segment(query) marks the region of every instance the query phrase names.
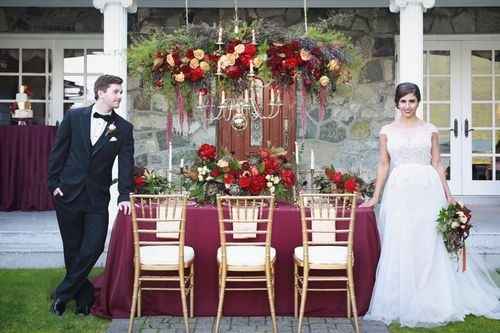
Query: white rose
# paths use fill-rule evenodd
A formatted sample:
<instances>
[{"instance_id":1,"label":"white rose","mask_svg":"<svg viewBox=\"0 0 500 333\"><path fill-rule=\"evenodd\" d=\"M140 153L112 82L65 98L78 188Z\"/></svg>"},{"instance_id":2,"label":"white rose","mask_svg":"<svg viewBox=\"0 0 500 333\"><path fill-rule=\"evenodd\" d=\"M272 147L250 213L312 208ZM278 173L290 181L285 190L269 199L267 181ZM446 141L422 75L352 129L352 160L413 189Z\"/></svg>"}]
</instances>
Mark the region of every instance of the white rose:
<instances>
[{"instance_id":1,"label":"white rose","mask_svg":"<svg viewBox=\"0 0 500 333\"><path fill-rule=\"evenodd\" d=\"M114 124L110 124L109 127L109 131L113 131L116 130L116 126Z\"/></svg>"},{"instance_id":2,"label":"white rose","mask_svg":"<svg viewBox=\"0 0 500 333\"><path fill-rule=\"evenodd\" d=\"M214 179L213 177L209 175L210 176L207 176L206 180L208 181Z\"/></svg>"},{"instance_id":3,"label":"white rose","mask_svg":"<svg viewBox=\"0 0 500 333\"><path fill-rule=\"evenodd\" d=\"M273 184L278 184L280 182L280 178L276 176L273 181L275 183Z\"/></svg>"},{"instance_id":4,"label":"white rose","mask_svg":"<svg viewBox=\"0 0 500 333\"><path fill-rule=\"evenodd\" d=\"M268 180L270 180L272 176L270 175L266 175L265 179Z\"/></svg>"},{"instance_id":5,"label":"white rose","mask_svg":"<svg viewBox=\"0 0 500 333\"><path fill-rule=\"evenodd\" d=\"M198 180L201 181L203 181L203 177L200 173L198 176Z\"/></svg>"},{"instance_id":6,"label":"white rose","mask_svg":"<svg viewBox=\"0 0 500 333\"><path fill-rule=\"evenodd\" d=\"M455 221L456 222L452 222L451 227L454 229L458 228L460 225L460 223Z\"/></svg>"},{"instance_id":7,"label":"white rose","mask_svg":"<svg viewBox=\"0 0 500 333\"><path fill-rule=\"evenodd\" d=\"M273 187L272 187L269 189L270 193L274 193L275 191L274 185Z\"/></svg>"},{"instance_id":8,"label":"white rose","mask_svg":"<svg viewBox=\"0 0 500 333\"><path fill-rule=\"evenodd\" d=\"M272 186L273 188L273 183L271 182L267 182L267 187L271 188Z\"/></svg>"},{"instance_id":9,"label":"white rose","mask_svg":"<svg viewBox=\"0 0 500 333\"><path fill-rule=\"evenodd\" d=\"M217 165L221 168L225 168L229 166L229 164L226 160L222 159L220 159L217 163Z\"/></svg>"}]
</instances>

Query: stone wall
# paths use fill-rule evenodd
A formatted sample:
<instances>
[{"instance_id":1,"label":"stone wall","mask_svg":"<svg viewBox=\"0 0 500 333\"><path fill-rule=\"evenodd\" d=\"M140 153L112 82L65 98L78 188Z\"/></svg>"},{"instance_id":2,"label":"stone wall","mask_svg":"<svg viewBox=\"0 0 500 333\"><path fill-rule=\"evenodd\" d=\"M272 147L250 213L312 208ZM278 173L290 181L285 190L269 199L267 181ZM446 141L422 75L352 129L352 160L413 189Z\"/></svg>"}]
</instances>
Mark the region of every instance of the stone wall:
<instances>
[{"instance_id":1,"label":"stone wall","mask_svg":"<svg viewBox=\"0 0 500 333\"><path fill-rule=\"evenodd\" d=\"M317 121L318 107L314 106L309 110L306 134L301 146L304 165L308 164L309 150L314 146L318 166L333 164L342 169L360 172L367 179L373 178L376 170L378 138L378 132L381 126L391 121L394 116L393 94L395 77L394 37L399 31L399 15L392 13L386 8L368 9L309 9L308 16L310 23L329 16L335 20L337 28L350 36L362 54L363 65L358 77L354 78L351 86L340 86L334 98L329 101L326 117L321 123ZM174 106L159 95L151 99L145 97L138 81L129 77L129 115L135 126L136 152L136 164L163 171L167 164L167 145L165 141L166 110ZM102 15L94 8L0 8L0 32L22 32L26 33L55 32L79 32L83 33L102 32ZM429 34L474 34L500 33L500 8L438 8L427 11L424 17L424 33ZM174 29L184 24L184 11L180 9L139 8L136 14L129 15L129 32L146 34L156 30ZM214 124L205 127L200 116L195 116L191 124L189 136L175 135L173 141L175 151L173 155L174 165L178 164L179 159L192 157L197 146L202 142L215 143L216 133ZM271 20L285 27L303 23L302 9L239 9L239 15L242 20L261 18ZM231 20L234 13L232 9L192 9L190 13L190 21L195 24L203 22L210 24ZM300 118L297 125L300 133Z\"/></svg>"}]
</instances>

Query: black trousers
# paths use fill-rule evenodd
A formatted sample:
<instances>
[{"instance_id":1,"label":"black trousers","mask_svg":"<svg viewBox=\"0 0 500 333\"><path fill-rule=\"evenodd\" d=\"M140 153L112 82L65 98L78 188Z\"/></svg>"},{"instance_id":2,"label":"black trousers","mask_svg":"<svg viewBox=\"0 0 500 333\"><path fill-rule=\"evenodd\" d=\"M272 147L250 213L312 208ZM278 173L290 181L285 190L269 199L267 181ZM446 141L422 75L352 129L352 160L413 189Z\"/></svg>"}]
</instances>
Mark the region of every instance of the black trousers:
<instances>
[{"instance_id":1,"label":"black trousers","mask_svg":"<svg viewBox=\"0 0 500 333\"><path fill-rule=\"evenodd\" d=\"M108 211L97 211L92 209L88 196L84 191L75 200L70 203L64 203L61 199L56 197L55 202L56 213L63 245L66 274L63 280L56 289L54 296L65 302L75 298L79 304L84 304L91 305L93 302L93 286L87 278L89 273L95 264L104 249L108 226L109 216Z\"/></svg>"}]
</instances>

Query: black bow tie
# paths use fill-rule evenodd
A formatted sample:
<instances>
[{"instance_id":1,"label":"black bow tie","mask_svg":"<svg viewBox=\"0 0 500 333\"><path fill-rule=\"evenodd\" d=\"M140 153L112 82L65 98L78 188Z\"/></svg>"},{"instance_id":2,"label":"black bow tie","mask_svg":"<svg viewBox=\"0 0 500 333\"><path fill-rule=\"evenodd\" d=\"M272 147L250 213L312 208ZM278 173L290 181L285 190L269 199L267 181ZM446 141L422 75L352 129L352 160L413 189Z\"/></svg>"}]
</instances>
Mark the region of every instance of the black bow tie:
<instances>
[{"instance_id":1,"label":"black bow tie","mask_svg":"<svg viewBox=\"0 0 500 333\"><path fill-rule=\"evenodd\" d=\"M100 118L109 123L113 121L113 119L112 114L106 115L101 114L97 112L94 112L93 117L96 118Z\"/></svg>"}]
</instances>

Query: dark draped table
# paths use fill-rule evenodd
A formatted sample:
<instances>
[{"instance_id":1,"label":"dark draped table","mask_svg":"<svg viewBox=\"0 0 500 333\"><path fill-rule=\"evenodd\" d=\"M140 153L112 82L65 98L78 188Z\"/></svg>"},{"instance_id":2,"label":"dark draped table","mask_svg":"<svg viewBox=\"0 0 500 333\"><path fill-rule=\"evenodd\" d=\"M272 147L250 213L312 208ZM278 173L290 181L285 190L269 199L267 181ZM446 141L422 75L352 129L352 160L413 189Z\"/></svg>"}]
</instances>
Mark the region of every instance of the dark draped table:
<instances>
[{"instance_id":1,"label":"dark draped table","mask_svg":"<svg viewBox=\"0 0 500 333\"><path fill-rule=\"evenodd\" d=\"M130 311L133 282L133 244L131 218L120 213L115 222L112 233L104 272L94 280L96 301L91 311L95 315L111 318L128 318ZM211 206L187 207L186 244L195 249L195 316L215 316L217 311L218 292L216 251L219 245L219 233L216 207ZM277 250L276 269L276 311L278 315L293 315L293 252L295 247L302 246L300 218L298 208L286 205L280 205L275 209L273 222L272 245ZM357 208L354 241L355 266L354 272L356 296L359 314L363 315L368 309L374 283L380 248L375 216L372 209ZM259 316L270 315L266 291L230 292L226 293L224 304L224 315ZM306 316L346 316L346 299L345 292L311 292L308 296L306 307ZM180 296L179 292L173 291L143 291L142 311L143 315L182 315Z\"/></svg>"},{"instance_id":2,"label":"dark draped table","mask_svg":"<svg viewBox=\"0 0 500 333\"><path fill-rule=\"evenodd\" d=\"M55 140L56 127L52 126L34 125L30 126L0 126L0 211L22 210L27 211L36 210L41 211L54 209L52 199L48 191L47 181L48 177L48 159L50 151Z\"/></svg>"}]
</instances>

